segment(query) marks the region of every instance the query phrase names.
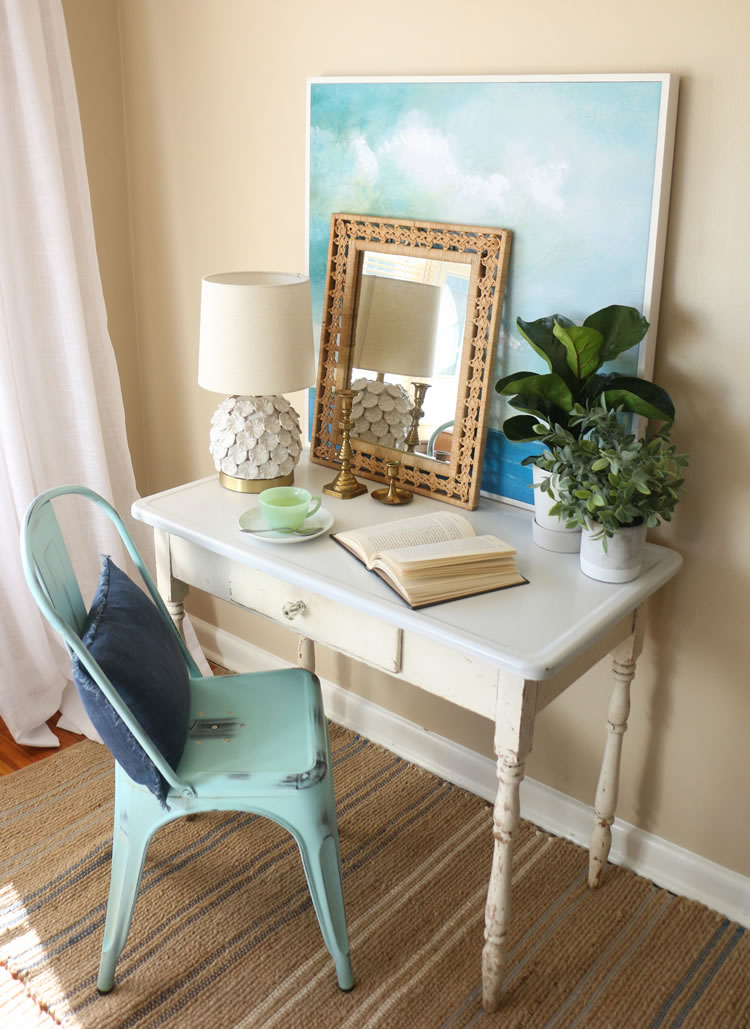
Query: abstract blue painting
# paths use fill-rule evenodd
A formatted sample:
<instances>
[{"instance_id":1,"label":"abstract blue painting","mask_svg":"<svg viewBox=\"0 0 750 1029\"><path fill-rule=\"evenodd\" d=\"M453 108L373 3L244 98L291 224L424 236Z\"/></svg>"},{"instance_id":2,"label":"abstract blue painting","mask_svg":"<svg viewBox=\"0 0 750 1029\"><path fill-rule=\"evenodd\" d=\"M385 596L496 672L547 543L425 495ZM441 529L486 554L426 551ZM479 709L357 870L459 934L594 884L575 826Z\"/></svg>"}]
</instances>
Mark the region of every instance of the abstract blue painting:
<instances>
[{"instance_id":1,"label":"abstract blue painting","mask_svg":"<svg viewBox=\"0 0 750 1029\"><path fill-rule=\"evenodd\" d=\"M611 303L632 305L643 311L655 327L663 252L677 85L672 75L463 79L319 79L308 82L308 206L309 262L315 318L320 325L331 213L342 212L431 220L513 230L513 240L494 378L525 368L542 369L542 362L521 338L515 323L561 312L577 321ZM528 446L507 443L500 429L505 416L504 402L494 395L482 479L482 491L523 503L531 501L530 470L519 466ZM639 353L623 354L619 369L650 375L656 333L653 327Z\"/></svg>"}]
</instances>

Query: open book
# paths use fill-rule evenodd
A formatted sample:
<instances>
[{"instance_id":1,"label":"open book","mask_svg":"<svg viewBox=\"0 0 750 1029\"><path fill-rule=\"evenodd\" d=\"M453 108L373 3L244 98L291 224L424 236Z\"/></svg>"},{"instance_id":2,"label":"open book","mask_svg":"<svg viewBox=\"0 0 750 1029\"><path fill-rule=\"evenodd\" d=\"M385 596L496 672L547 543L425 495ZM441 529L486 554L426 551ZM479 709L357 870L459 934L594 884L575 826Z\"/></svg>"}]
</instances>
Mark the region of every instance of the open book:
<instances>
[{"instance_id":1,"label":"open book","mask_svg":"<svg viewBox=\"0 0 750 1029\"><path fill-rule=\"evenodd\" d=\"M332 538L354 554L369 569L376 572L413 608L517 585L527 582L516 567L516 551L508 544L492 535L477 536L468 520L455 512L447 511L436 514L419 516L334 534Z\"/></svg>"}]
</instances>

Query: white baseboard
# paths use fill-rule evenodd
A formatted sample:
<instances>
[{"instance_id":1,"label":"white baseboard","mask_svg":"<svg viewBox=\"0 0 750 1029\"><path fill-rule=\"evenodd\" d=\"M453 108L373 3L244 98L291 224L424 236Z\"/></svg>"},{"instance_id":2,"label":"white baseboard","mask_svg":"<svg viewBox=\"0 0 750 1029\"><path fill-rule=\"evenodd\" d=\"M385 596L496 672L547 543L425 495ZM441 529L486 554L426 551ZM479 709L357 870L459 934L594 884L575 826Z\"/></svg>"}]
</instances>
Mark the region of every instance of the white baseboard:
<instances>
[{"instance_id":1,"label":"white baseboard","mask_svg":"<svg viewBox=\"0 0 750 1029\"><path fill-rule=\"evenodd\" d=\"M383 746L407 760L489 801L494 801L497 783L494 761L450 740L430 732L394 713L328 681L321 680L326 712L332 720ZM696 900L750 929L750 879L665 840L618 819L614 824L610 860L675 893ZM521 808L523 817L546 831L587 847L592 826L592 811L589 806L537 781L526 778L521 785ZM237 672L257 671L279 666L280 658L199 619L191 618L206 656Z\"/></svg>"}]
</instances>

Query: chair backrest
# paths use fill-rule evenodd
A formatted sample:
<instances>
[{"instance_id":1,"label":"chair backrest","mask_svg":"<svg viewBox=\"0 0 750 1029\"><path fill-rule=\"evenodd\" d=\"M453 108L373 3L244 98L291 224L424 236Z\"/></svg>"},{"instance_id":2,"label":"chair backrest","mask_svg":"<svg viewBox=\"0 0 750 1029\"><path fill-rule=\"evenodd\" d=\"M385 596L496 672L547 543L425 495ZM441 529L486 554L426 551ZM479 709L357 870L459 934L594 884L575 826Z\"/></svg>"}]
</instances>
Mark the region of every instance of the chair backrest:
<instances>
[{"instance_id":1,"label":"chair backrest","mask_svg":"<svg viewBox=\"0 0 750 1029\"><path fill-rule=\"evenodd\" d=\"M51 489L39 495L27 508L21 532L21 552L25 576L31 593L44 616L62 637L69 651L76 655L164 777L172 786L181 790L190 787L175 774L83 643L81 637L87 616L87 612L73 567L52 504L53 500L64 495L79 495L93 502L107 515L115 526L153 601L176 636L191 677L198 677L200 672L172 620L151 576L128 531L115 509L102 497L85 486L67 485Z\"/></svg>"},{"instance_id":2,"label":"chair backrest","mask_svg":"<svg viewBox=\"0 0 750 1029\"><path fill-rule=\"evenodd\" d=\"M46 600L68 626L80 637L87 613L55 513L50 502L41 504L36 501L32 510L27 511L24 529L24 548L31 556L35 581L44 592ZM29 575L26 565L24 569L28 581Z\"/></svg>"}]
</instances>

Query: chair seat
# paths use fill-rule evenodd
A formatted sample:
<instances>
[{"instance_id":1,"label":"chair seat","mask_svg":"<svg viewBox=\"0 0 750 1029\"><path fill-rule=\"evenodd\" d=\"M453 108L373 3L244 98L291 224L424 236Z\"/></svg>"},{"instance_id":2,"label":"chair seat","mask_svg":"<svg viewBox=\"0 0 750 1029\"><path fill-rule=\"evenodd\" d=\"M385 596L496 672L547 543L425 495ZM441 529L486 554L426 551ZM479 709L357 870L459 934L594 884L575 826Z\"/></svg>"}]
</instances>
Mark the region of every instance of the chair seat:
<instances>
[{"instance_id":1,"label":"chair seat","mask_svg":"<svg viewBox=\"0 0 750 1029\"><path fill-rule=\"evenodd\" d=\"M293 789L314 785L327 770L325 726L315 717L319 687L315 679L305 670L291 668L251 674L192 679L189 730L184 752L177 770L179 777L193 785L200 796L236 794L244 795L277 792L281 784Z\"/></svg>"}]
</instances>

